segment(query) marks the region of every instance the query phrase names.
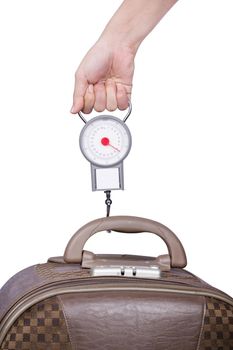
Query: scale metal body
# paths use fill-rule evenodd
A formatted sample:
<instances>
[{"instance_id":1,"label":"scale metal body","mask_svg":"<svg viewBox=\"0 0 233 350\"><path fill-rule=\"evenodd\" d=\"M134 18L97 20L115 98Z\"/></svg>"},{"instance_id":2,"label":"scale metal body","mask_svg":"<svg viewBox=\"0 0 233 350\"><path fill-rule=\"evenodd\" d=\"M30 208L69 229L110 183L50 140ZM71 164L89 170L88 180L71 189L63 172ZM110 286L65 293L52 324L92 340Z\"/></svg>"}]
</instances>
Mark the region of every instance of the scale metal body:
<instances>
[{"instance_id":1,"label":"scale metal body","mask_svg":"<svg viewBox=\"0 0 233 350\"><path fill-rule=\"evenodd\" d=\"M132 145L132 139L130 131L126 123L132 109L131 104L129 104L129 109L124 119L122 120L114 116L108 115L100 115L95 117L88 121L87 122L83 115L80 111L79 115L85 124L80 134L79 143L81 151L85 158L90 162L91 169L92 191L105 191L110 202L110 190L124 190L124 177L123 162L129 153Z\"/></svg>"}]
</instances>

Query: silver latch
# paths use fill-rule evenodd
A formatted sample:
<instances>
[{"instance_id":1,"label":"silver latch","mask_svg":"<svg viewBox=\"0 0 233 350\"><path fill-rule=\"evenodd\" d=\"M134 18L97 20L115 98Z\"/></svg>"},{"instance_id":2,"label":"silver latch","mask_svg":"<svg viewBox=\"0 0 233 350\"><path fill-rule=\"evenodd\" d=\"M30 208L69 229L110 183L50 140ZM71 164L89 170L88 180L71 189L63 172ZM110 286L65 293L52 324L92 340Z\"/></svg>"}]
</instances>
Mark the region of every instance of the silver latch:
<instances>
[{"instance_id":1,"label":"silver latch","mask_svg":"<svg viewBox=\"0 0 233 350\"><path fill-rule=\"evenodd\" d=\"M161 272L160 268L156 266L148 267L142 267L138 266L134 267L128 266L108 266L110 267L102 266L98 266L91 268L91 275L92 277L101 276L112 276L127 277L142 278L153 279L157 279L161 277Z\"/></svg>"}]
</instances>

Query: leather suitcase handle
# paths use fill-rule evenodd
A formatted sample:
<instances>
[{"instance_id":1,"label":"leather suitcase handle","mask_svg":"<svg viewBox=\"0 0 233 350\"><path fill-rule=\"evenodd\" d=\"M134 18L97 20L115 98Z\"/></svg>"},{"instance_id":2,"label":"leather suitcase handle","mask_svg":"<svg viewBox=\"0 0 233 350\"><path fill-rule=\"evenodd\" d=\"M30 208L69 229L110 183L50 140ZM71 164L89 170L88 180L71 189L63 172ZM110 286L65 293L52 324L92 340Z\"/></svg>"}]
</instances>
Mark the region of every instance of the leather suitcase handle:
<instances>
[{"instance_id":1,"label":"leather suitcase handle","mask_svg":"<svg viewBox=\"0 0 233 350\"><path fill-rule=\"evenodd\" d=\"M83 248L87 240L96 233L101 231L110 230L128 233L150 232L155 234L161 238L166 243L169 253L171 261L171 267L184 268L187 263L185 251L180 241L174 233L170 229L158 222L140 217L128 216L112 216L94 220L81 227L71 238L65 250L64 257L64 261L68 263L82 263L82 258Z\"/></svg>"}]
</instances>

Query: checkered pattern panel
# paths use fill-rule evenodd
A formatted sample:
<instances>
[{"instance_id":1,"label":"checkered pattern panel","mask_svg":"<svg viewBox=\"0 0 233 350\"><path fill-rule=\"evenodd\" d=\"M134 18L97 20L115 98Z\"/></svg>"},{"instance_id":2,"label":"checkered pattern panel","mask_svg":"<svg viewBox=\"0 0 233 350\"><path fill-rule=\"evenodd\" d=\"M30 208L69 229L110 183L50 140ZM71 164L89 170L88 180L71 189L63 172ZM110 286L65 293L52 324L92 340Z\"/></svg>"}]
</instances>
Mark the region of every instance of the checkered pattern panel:
<instances>
[{"instance_id":1,"label":"checkered pattern panel","mask_svg":"<svg viewBox=\"0 0 233 350\"><path fill-rule=\"evenodd\" d=\"M1 347L1 350L71 350L71 346L63 312L59 303L57 297L52 297L31 307L31 308L22 314L14 324L7 335Z\"/></svg>"},{"instance_id":2,"label":"checkered pattern panel","mask_svg":"<svg viewBox=\"0 0 233 350\"><path fill-rule=\"evenodd\" d=\"M203 328L202 337L199 350L233 350L233 307L225 303L220 301L213 298L206 298L206 311Z\"/></svg>"}]
</instances>

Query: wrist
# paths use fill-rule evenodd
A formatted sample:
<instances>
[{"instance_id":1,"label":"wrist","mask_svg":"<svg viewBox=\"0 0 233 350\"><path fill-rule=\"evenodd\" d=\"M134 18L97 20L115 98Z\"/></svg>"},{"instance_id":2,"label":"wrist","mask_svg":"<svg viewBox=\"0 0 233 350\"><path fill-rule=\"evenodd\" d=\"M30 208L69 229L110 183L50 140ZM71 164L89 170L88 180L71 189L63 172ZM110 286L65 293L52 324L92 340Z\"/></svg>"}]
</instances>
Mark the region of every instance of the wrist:
<instances>
[{"instance_id":1,"label":"wrist","mask_svg":"<svg viewBox=\"0 0 233 350\"><path fill-rule=\"evenodd\" d=\"M133 38L131 38L130 33L110 30L105 32L103 32L97 42L98 44L103 46L109 49L114 52L121 50L123 50L127 51L133 55L134 56L136 55L139 45L140 47L141 41L133 40Z\"/></svg>"}]
</instances>

